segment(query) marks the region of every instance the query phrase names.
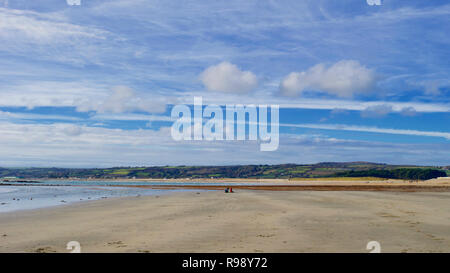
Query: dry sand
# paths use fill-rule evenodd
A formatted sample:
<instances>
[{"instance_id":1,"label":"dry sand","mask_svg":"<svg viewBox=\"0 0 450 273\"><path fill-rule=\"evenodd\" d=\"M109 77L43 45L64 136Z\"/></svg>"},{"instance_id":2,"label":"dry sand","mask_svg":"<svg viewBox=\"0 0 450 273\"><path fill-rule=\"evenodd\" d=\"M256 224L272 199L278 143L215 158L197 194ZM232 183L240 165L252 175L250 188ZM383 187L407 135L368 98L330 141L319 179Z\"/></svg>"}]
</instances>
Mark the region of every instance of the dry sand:
<instances>
[{"instance_id":1,"label":"dry sand","mask_svg":"<svg viewBox=\"0 0 450 273\"><path fill-rule=\"evenodd\" d=\"M184 192L165 195L133 197L94 201L58 207L0 214L0 252L68 252L65 245L70 241L80 241L82 252L368 252L365 245L374 239L380 243L382 252L450 252L450 192L404 192L260 191L239 190L232 194L226 194L221 191Z\"/></svg>"}]
</instances>

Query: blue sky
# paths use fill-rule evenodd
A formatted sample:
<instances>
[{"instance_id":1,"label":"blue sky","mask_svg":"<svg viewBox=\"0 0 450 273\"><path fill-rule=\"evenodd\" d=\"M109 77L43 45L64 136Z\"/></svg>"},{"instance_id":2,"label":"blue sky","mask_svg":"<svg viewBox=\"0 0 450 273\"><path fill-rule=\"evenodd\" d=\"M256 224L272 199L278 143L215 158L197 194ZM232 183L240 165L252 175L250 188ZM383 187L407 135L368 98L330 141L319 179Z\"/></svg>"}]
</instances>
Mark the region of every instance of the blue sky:
<instances>
[{"instance_id":1,"label":"blue sky","mask_svg":"<svg viewBox=\"0 0 450 273\"><path fill-rule=\"evenodd\" d=\"M184 164L188 165L211 164L308 163L327 161L370 161L399 164L450 165L450 3L446 1L384 0L380 6L369 6L365 0L331 1L322 0L288 1L170 1L81 0L80 6L70 6L63 0L0 0L0 166L67 166L80 167ZM192 104L194 96L202 96L205 104L276 104L280 106L280 146L276 152L260 152L258 144L251 141L175 142L170 137L170 109L175 104Z\"/></svg>"}]
</instances>

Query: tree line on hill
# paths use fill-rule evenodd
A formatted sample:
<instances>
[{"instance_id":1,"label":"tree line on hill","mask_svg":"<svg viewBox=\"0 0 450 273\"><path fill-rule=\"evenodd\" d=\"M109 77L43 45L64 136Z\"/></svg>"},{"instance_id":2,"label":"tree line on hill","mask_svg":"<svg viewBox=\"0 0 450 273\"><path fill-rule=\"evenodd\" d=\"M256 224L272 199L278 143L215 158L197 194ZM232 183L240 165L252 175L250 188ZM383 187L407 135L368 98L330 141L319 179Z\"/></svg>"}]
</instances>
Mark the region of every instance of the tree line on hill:
<instances>
[{"instance_id":1,"label":"tree line on hill","mask_svg":"<svg viewBox=\"0 0 450 273\"><path fill-rule=\"evenodd\" d=\"M445 171L433 169L409 168L397 168L399 169L385 170L373 170L355 171L351 171L336 173L335 176L340 177L375 177L391 179L418 180L426 180L435 178L439 177L443 177L447 176Z\"/></svg>"}]
</instances>

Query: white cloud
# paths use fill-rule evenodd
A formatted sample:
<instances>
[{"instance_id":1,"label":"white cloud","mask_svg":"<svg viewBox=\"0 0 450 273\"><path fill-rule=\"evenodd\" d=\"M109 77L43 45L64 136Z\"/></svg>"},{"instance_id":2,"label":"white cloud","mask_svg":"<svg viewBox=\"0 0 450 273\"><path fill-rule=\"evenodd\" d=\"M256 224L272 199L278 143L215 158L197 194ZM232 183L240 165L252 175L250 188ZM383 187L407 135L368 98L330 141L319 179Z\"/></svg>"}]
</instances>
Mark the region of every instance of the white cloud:
<instances>
[{"instance_id":1,"label":"white cloud","mask_svg":"<svg viewBox=\"0 0 450 273\"><path fill-rule=\"evenodd\" d=\"M112 92L105 100L101 101L96 101L80 105L77 108L77 110L82 112L89 111L96 111L100 113L120 113L137 111L154 112L165 112L166 108L166 103L162 97L158 97L154 96L151 98L141 97L136 95L134 91L130 88L126 86L116 86L112 88Z\"/></svg>"},{"instance_id":2,"label":"white cloud","mask_svg":"<svg viewBox=\"0 0 450 273\"><path fill-rule=\"evenodd\" d=\"M70 21L63 12L53 12L49 13L5 8L0 8L0 42L1 44L0 51L12 55L26 56L33 59L57 61L62 63L80 66L89 63L102 64L101 56L105 52L110 52L112 45L116 43L118 39L114 34L96 27L77 24Z\"/></svg>"},{"instance_id":3,"label":"white cloud","mask_svg":"<svg viewBox=\"0 0 450 273\"><path fill-rule=\"evenodd\" d=\"M410 135L418 136L437 137L446 138L444 139L450 140L450 132L426 131L414 130L404 129L400 129L382 128L366 126L358 126L339 124L280 124L280 126L287 127L308 128L312 129L333 130L339 130L361 132L380 133L387 134Z\"/></svg>"},{"instance_id":4,"label":"white cloud","mask_svg":"<svg viewBox=\"0 0 450 273\"><path fill-rule=\"evenodd\" d=\"M385 104L380 104L382 105L377 105L369 106L361 112L361 116L363 117L372 118L377 118L384 117L390 113L393 112L393 108L391 105Z\"/></svg>"},{"instance_id":5,"label":"white cloud","mask_svg":"<svg viewBox=\"0 0 450 273\"><path fill-rule=\"evenodd\" d=\"M243 104L275 104L280 106L280 108L307 109L325 109L332 110L338 107L343 110L347 110L362 111L371 106L384 105L392 106L393 111L398 112L407 107L412 107L418 112L424 112L429 113L433 112L437 113L450 112L450 103L440 103L418 102L412 101L408 102L394 101L366 101L349 99L307 98L303 98L300 100L294 100L290 97L286 97L276 96L270 93L264 94L258 93L258 96L253 96L250 94L242 94L220 93L210 94L202 92L185 92L183 93L176 93L179 98L179 103L192 104L194 96L202 96L204 104L217 104L221 105L238 103Z\"/></svg>"},{"instance_id":6,"label":"white cloud","mask_svg":"<svg viewBox=\"0 0 450 273\"><path fill-rule=\"evenodd\" d=\"M348 114L349 114L348 110L340 108L334 108L330 113L331 116L335 116L343 114L347 115Z\"/></svg>"},{"instance_id":7,"label":"white cloud","mask_svg":"<svg viewBox=\"0 0 450 273\"><path fill-rule=\"evenodd\" d=\"M410 117L415 116L419 113L416 110L413 106L406 106L402 108L398 108L396 112L391 104L380 104L378 105L372 105L367 107L363 110L361 111L361 115L362 117L371 118L379 118L384 117L389 114L395 112L399 113L400 115Z\"/></svg>"},{"instance_id":8,"label":"white cloud","mask_svg":"<svg viewBox=\"0 0 450 273\"><path fill-rule=\"evenodd\" d=\"M55 81L39 81L20 82L19 84L0 84L0 106L27 107L29 108L45 106L54 106L58 107L69 106L76 106L85 104L91 102L96 99L105 99L108 89L107 85L83 81L84 80L67 82Z\"/></svg>"},{"instance_id":9,"label":"white cloud","mask_svg":"<svg viewBox=\"0 0 450 273\"><path fill-rule=\"evenodd\" d=\"M128 114L97 114L90 117L91 119L96 120L112 120L131 121L156 121L169 122L173 122L173 119L169 116L156 115L134 114L126 113Z\"/></svg>"},{"instance_id":10,"label":"white cloud","mask_svg":"<svg viewBox=\"0 0 450 273\"><path fill-rule=\"evenodd\" d=\"M48 115L44 114L24 113L16 113L10 112L0 111L0 120L12 120L16 119L29 120L54 120L73 121L77 121L81 119L79 118L70 116L62 115Z\"/></svg>"},{"instance_id":11,"label":"white cloud","mask_svg":"<svg viewBox=\"0 0 450 273\"><path fill-rule=\"evenodd\" d=\"M414 89L421 89L425 95L431 98L443 95L445 94L444 90L450 86L450 79L448 79L448 74L445 70L441 70L433 73L427 74L423 74L419 76L413 74L405 76L405 82L409 88Z\"/></svg>"},{"instance_id":12,"label":"white cloud","mask_svg":"<svg viewBox=\"0 0 450 273\"><path fill-rule=\"evenodd\" d=\"M292 72L282 80L280 87L281 93L288 96L295 96L300 94L305 91L326 92L326 93L340 97L352 97L357 94L364 93L370 90L373 86L375 82L375 75L374 71L363 66L358 61L350 60L342 60L328 67L324 64L318 64L305 71L299 72Z\"/></svg>"},{"instance_id":13,"label":"white cloud","mask_svg":"<svg viewBox=\"0 0 450 273\"><path fill-rule=\"evenodd\" d=\"M133 130L113 129L97 127L82 126L71 124L62 123L46 124L20 124L8 122L0 122L0 142L3 146L7 144L14 145L23 145L29 143L33 143L37 145L39 143L51 146L58 146L62 145L67 146L85 145L86 147L90 145L135 145L137 144L148 145L156 142L161 143L167 143L172 142L169 129L162 127L159 131L149 130ZM6 146L1 147L6 149Z\"/></svg>"},{"instance_id":14,"label":"white cloud","mask_svg":"<svg viewBox=\"0 0 450 273\"><path fill-rule=\"evenodd\" d=\"M90 105L79 106L76 110L82 111L86 111L92 110L96 111L100 113L121 113L137 111L152 112L164 112L166 109L166 102L162 101L161 98L145 98L137 96L134 91L130 88L126 86L115 86L112 90L112 94L103 101L99 102L95 102Z\"/></svg>"},{"instance_id":15,"label":"white cloud","mask_svg":"<svg viewBox=\"0 0 450 273\"><path fill-rule=\"evenodd\" d=\"M405 107L401 109L400 113L402 116L406 116L410 117L415 116L418 114L415 108L413 107Z\"/></svg>"},{"instance_id":16,"label":"white cloud","mask_svg":"<svg viewBox=\"0 0 450 273\"><path fill-rule=\"evenodd\" d=\"M444 94L443 90L444 90L450 86L450 79L448 79L448 74L441 73L444 74L441 79L428 80L424 80L418 84L423 86L425 95L434 96L439 96Z\"/></svg>"},{"instance_id":17,"label":"white cloud","mask_svg":"<svg viewBox=\"0 0 450 273\"><path fill-rule=\"evenodd\" d=\"M208 90L213 91L233 93L244 93L248 92L252 90L256 87L258 83L257 78L252 72L248 71L244 71L240 70L237 66L228 62L223 62L217 65L211 66L201 73L200 78L203 83Z\"/></svg>"},{"instance_id":18,"label":"white cloud","mask_svg":"<svg viewBox=\"0 0 450 273\"><path fill-rule=\"evenodd\" d=\"M78 39L83 37L90 38L96 38L105 39L106 32L98 29L93 29L68 23L63 21L64 17L59 17L54 14L50 16L44 13L40 13L31 11L16 10L12 9L0 8L0 38L20 39L24 42L27 42L39 44L46 44L65 41L68 42L72 39Z\"/></svg>"},{"instance_id":19,"label":"white cloud","mask_svg":"<svg viewBox=\"0 0 450 273\"><path fill-rule=\"evenodd\" d=\"M141 92L137 93L127 86L117 86L111 87L106 84L81 81L70 82L48 81L33 81L15 85L0 85L0 107L4 106L9 107L25 107L30 108L47 106L58 107L76 107L79 112L96 111L103 113L117 113L137 111L142 111L154 113L164 112L169 101L176 101L176 96L166 96L159 94Z\"/></svg>"},{"instance_id":20,"label":"white cloud","mask_svg":"<svg viewBox=\"0 0 450 273\"><path fill-rule=\"evenodd\" d=\"M82 134L82 132L83 132L81 127L76 125L68 125L62 129L65 134L69 136L78 136Z\"/></svg>"}]
</instances>

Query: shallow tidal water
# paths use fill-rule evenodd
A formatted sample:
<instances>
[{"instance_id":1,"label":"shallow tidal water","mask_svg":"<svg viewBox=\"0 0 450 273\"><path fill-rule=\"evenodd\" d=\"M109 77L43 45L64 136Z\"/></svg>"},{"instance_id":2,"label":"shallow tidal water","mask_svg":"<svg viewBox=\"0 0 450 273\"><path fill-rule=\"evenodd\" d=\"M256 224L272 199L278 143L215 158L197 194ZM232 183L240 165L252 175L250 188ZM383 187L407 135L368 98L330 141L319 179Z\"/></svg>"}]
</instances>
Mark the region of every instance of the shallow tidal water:
<instances>
[{"instance_id":1,"label":"shallow tidal water","mask_svg":"<svg viewBox=\"0 0 450 273\"><path fill-rule=\"evenodd\" d=\"M166 190L148 189L124 187L93 186L37 186L33 185L11 186L4 186L0 185L0 213L21 210L34 209L54 206L92 200L96 200L108 198L144 195L158 195L187 190Z\"/></svg>"}]
</instances>

